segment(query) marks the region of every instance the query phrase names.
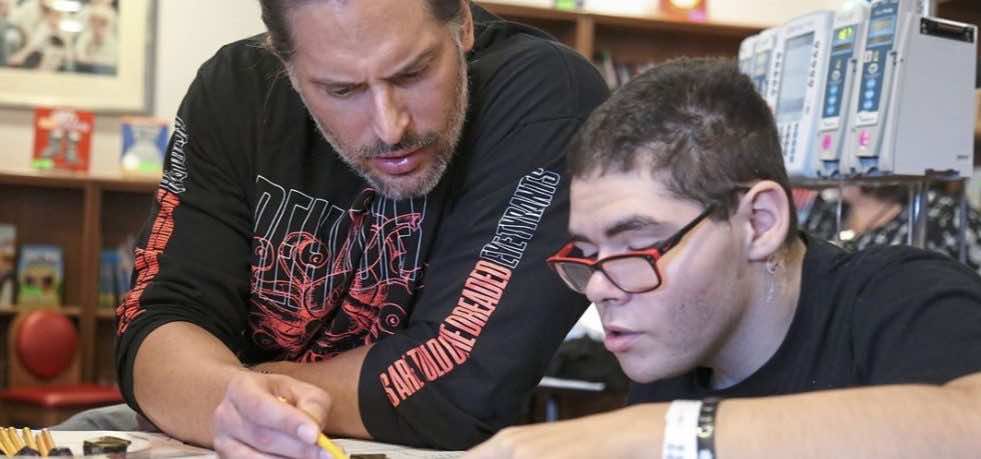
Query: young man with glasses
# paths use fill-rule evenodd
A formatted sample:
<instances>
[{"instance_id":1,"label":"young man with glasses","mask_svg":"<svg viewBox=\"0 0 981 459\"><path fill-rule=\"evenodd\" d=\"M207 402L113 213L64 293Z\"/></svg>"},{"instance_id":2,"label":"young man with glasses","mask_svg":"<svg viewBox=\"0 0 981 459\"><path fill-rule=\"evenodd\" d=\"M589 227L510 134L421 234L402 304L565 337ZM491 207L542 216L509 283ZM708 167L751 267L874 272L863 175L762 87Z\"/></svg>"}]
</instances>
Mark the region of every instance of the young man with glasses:
<instances>
[{"instance_id":1,"label":"young man with glasses","mask_svg":"<svg viewBox=\"0 0 981 459\"><path fill-rule=\"evenodd\" d=\"M548 458L603 457L681 458L806 457L977 457L981 444L981 277L946 257L907 247L886 247L852 254L799 232L773 119L766 105L733 62L718 60L681 60L661 65L632 81L592 114L570 149L572 241L548 261L570 288L588 296L598 307L606 332L605 343L634 382L626 409L576 420L505 430L467 455L467 459L522 457Z\"/></svg>"}]
</instances>

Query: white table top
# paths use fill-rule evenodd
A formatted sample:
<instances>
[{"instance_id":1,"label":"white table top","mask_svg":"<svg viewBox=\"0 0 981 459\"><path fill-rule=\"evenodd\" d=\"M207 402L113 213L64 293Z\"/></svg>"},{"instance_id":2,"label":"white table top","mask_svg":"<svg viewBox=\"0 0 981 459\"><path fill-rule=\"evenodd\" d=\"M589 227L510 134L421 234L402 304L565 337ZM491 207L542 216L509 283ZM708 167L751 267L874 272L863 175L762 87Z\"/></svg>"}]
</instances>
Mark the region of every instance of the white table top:
<instances>
[{"instance_id":1,"label":"white table top","mask_svg":"<svg viewBox=\"0 0 981 459\"><path fill-rule=\"evenodd\" d=\"M159 433L103 431L51 431L57 446L68 446L77 454L82 453L82 441L107 435L132 441L127 458L216 458L217 456L213 451L189 445ZM348 454L384 453L389 459L453 459L461 456L462 452L437 451L412 448L376 442L347 439L334 439L335 443L345 449Z\"/></svg>"}]
</instances>

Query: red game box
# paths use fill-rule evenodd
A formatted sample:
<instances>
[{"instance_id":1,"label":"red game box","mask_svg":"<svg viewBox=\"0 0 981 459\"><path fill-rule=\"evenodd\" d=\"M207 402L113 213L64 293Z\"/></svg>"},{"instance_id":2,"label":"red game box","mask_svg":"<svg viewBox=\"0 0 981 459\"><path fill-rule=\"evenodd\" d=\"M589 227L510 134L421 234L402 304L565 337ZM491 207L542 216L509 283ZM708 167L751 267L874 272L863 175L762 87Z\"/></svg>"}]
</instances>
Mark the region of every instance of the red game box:
<instances>
[{"instance_id":1,"label":"red game box","mask_svg":"<svg viewBox=\"0 0 981 459\"><path fill-rule=\"evenodd\" d=\"M38 107L35 112L35 138L32 164L35 168L43 170L58 170L87 171L89 167L91 150L92 134L94 126L94 114L90 112L66 109L46 108Z\"/></svg>"}]
</instances>

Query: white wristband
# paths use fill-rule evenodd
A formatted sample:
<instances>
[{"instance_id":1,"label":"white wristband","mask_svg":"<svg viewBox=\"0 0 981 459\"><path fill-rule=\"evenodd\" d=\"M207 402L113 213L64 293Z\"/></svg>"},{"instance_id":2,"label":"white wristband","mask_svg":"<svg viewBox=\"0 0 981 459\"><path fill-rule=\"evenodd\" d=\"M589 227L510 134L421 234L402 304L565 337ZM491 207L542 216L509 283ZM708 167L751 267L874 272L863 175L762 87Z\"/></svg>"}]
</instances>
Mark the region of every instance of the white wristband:
<instances>
[{"instance_id":1,"label":"white wristband","mask_svg":"<svg viewBox=\"0 0 981 459\"><path fill-rule=\"evenodd\" d=\"M662 451L662 459L697 459L697 438L698 420L702 401L676 400L671 403L665 417L665 426Z\"/></svg>"}]
</instances>

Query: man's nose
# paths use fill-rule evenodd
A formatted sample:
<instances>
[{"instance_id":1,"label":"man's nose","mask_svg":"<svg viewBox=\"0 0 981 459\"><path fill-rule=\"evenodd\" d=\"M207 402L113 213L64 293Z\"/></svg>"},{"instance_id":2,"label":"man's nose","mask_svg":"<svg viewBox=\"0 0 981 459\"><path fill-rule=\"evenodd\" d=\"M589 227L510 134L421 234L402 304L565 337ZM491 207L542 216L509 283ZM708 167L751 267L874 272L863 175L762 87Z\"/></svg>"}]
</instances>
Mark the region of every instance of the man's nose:
<instances>
[{"instance_id":1,"label":"man's nose","mask_svg":"<svg viewBox=\"0 0 981 459\"><path fill-rule=\"evenodd\" d=\"M410 124L410 116L408 111L393 88L388 85L377 89L374 93L375 117L374 127L376 136L383 142L389 145L398 144L403 138Z\"/></svg>"}]
</instances>

